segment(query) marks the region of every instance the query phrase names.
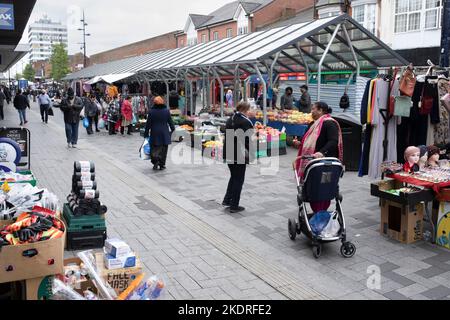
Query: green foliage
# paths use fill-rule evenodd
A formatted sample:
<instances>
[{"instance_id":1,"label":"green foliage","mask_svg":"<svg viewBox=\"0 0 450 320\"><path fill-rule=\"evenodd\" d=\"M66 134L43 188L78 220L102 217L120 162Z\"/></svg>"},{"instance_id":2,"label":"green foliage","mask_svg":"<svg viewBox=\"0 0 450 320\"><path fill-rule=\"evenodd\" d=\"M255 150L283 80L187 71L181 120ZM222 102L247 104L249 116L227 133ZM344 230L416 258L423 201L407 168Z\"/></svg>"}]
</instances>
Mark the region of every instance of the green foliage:
<instances>
[{"instance_id":1,"label":"green foliage","mask_svg":"<svg viewBox=\"0 0 450 320\"><path fill-rule=\"evenodd\" d=\"M56 81L60 81L63 78L70 73L69 63L69 59L67 51L64 44L57 44L53 46L52 55L50 61L52 73L51 71L52 78Z\"/></svg>"},{"instance_id":2,"label":"green foliage","mask_svg":"<svg viewBox=\"0 0 450 320\"><path fill-rule=\"evenodd\" d=\"M20 80L22 78L22 74L18 73L16 73L15 79L18 80Z\"/></svg>"},{"instance_id":3,"label":"green foliage","mask_svg":"<svg viewBox=\"0 0 450 320\"><path fill-rule=\"evenodd\" d=\"M23 74L23 78L24 78L29 81L34 82L36 73L31 64L27 64L24 69Z\"/></svg>"}]
</instances>

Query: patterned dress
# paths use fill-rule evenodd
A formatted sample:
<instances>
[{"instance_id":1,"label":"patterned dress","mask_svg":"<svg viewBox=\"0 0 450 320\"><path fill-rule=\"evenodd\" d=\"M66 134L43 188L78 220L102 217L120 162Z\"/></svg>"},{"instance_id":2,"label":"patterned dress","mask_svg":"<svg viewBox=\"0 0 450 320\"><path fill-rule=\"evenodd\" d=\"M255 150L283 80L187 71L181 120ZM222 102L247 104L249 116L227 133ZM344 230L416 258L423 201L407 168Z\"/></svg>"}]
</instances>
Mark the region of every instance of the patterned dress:
<instances>
[{"instance_id":1,"label":"patterned dress","mask_svg":"<svg viewBox=\"0 0 450 320\"><path fill-rule=\"evenodd\" d=\"M449 127L450 125L449 113L441 101L439 103L440 119L440 123L434 125L434 139L435 144L445 144L450 143ZM439 100L449 92L449 81L445 79L438 79L438 86Z\"/></svg>"}]
</instances>

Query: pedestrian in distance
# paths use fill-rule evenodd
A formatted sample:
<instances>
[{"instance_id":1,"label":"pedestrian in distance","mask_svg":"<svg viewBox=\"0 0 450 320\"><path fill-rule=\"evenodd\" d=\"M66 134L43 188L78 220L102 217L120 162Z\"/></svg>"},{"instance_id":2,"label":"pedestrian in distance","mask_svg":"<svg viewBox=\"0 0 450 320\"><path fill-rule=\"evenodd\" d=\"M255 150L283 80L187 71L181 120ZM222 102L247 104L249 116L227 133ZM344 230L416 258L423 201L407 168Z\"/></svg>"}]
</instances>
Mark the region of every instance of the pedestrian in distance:
<instances>
[{"instance_id":1,"label":"pedestrian in distance","mask_svg":"<svg viewBox=\"0 0 450 320\"><path fill-rule=\"evenodd\" d=\"M170 112L165 104L164 99L158 96L154 100L154 106L149 112L144 135L145 138L151 137L151 161L154 166L152 170L166 170L166 162L169 145L171 144L171 140L172 134L175 130L175 126L172 119Z\"/></svg>"},{"instance_id":2,"label":"pedestrian in distance","mask_svg":"<svg viewBox=\"0 0 450 320\"><path fill-rule=\"evenodd\" d=\"M251 153L250 143L252 143L254 138L254 128L253 124L247 115L251 105L247 102L240 102L237 107L235 114L229 118L226 124L226 129L223 153L224 160L228 165L231 176L228 185L227 191L222 204L226 207L230 207L230 213L239 213L246 209L239 205L242 191L245 180L246 168L254 158ZM256 157L256 149L255 154Z\"/></svg>"},{"instance_id":3,"label":"pedestrian in distance","mask_svg":"<svg viewBox=\"0 0 450 320\"><path fill-rule=\"evenodd\" d=\"M28 123L26 119L26 110L27 108L31 109L30 106L28 98L23 94L22 90L19 89L18 93L15 97L13 102L14 106L18 111L20 120L20 122L19 126L21 126Z\"/></svg>"},{"instance_id":4,"label":"pedestrian in distance","mask_svg":"<svg viewBox=\"0 0 450 320\"><path fill-rule=\"evenodd\" d=\"M129 128L127 133L128 135L132 135L132 130L133 112L132 103L131 105L132 98L133 97L129 96L123 101L121 111L122 115L121 134L124 135L125 127Z\"/></svg>"},{"instance_id":5,"label":"pedestrian in distance","mask_svg":"<svg viewBox=\"0 0 450 320\"><path fill-rule=\"evenodd\" d=\"M88 136L94 134L93 129L93 125L95 121L95 117L97 116L98 112L98 108L96 103L96 99L95 95L92 94L88 97L86 97L84 105L85 116L87 117L89 124L88 128L86 128Z\"/></svg>"},{"instance_id":6,"label":"pedestrian in distance","mask_svg":"<svg viewBox=\"0 0 450 320\"><path fill-rule=\"evenodd\" d=\"M42 90L40 94L37 99L40 110L42 121L42 122L48 124L49 110L52 105L52 102L50 98L45 90Z\"/></svg>"},{"instance_id":7,"label":"pedestrian in distance","mask_svg":"<svg viewBox=\"0 0 450 320\"><path fill-rule=\"evenodd\" d=\"M281 98L281 109L284 110L291 110L294 108L294 104L295 100L293 95L293 91L292 87L289 87L285 89L285 93Z\"/></svg>"},{"instance_id":8,"label":"pedestrian in distance","mask_svg":"<svg viewBox=\"0 0 450 320\"><path fill-rule=\"evenodd\" d=\"M0 90L0 116L1 120L4 120L4 103L7 98L4 92L4 88L2 87Z\"/></svg>"},{"instance_id":9,"label":"pedestrian in distance","mask_svg":"<svg viewBox=\"0 0 450 320\"><path fill-rule=\"evenodd\" d=\"M309 90L308 86L306 85L304 85L300 87L301 95L301 99L299 100L298 107L299 111L305 113L311 113L311 98L308 90Z\"/></svg>"},{"instance_id":10,"label":"pedestrian in distance","mask_svg":"<svg viewBox=\"0 0 450 320\"><path fill-rule=\"evenodd\" d=\"M120 104L119 100L116 96L115 98L111 98L109 104L107 113L108 119L108 123L109 135L116 135L116 125L119 120L120 116Z\"/></svg>"},{"instance_id":11,"label":"pedestrian in distance","mask_svg":"<svg viewBox=\"0 0 450 320\"><path fill-rule=\"evenodd\" d=\"M68 146L68 148L77 148L78 136L79 127L80 123L80 115L83 108L83 103L80 97L75 96L74 90L71 88L69 88L66 97L62 101L60 107L61 110L64 114L64 118L66 135Z\"/></svg>"}]
</instances>

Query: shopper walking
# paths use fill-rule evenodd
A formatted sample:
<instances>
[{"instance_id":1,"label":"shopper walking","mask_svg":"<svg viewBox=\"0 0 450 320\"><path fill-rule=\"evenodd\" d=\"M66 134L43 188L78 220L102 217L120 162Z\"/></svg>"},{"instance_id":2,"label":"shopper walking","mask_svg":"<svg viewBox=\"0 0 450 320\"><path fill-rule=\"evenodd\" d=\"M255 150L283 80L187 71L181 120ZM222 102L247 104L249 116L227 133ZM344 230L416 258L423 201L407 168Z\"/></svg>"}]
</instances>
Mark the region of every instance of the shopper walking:
<instances>
[{"instance_id":1,"label":"shopper walking","mask_svg":"<svg viewBox=\"0 0 450 320\"><path fill-rule=\"evenodd\" d=\"M4 103L7 98L4 92L4 88L2 87L0 90L0 116L1 120L4 120Z\"/></svg>"},{"instance_id":2,"label":"shopper walking","mask_svg":"<svg viewBox=\"0 0 450 320\"><path fill-rule=\"evenodd\" d=\"M227 191L223 201L223 205L230 208L230 213L236 213L244 211L244 207L239 206L242 189L245 181L246 168L252 159L250 147L251 139L254 133L254 127L247 114L250 109L250 104L246 102L242 102L238 104L236 113L227 121L225 139L223 152L223 156L228 165L230 171L231 177L229 181ZM229 141L234 138L234 143ZM249 134L248 130L251 130L250 135ZM241 134L245 132L245 136Z\"/></svg>"},{"instance_id":3,"label":"shopper walking","mask_svg":"<svg viewBox=\"0 0 450 320\"><path fill-rule=\"evenodd\" d=\"M232 108L234 107L234 103L233 92L230 88L227 93L225 97L226 99L226 103L228 108Z\"/></svg>"},{"instance_id":4,"label":"shopper walking","mask_svg":"<svg viewBox=\"0 0 450 320\"><path fill-rule=\"evenodd\" d=\"M301 94L301 99L300 99L298 107L300 112L307 113L311 113L311 99L308 89L309 91L309 89L307 85L304 85L300 87Z\"/></svg>"},{"instance_id":5,"label":"shopper walking","mask_svg":"<svg viewBox=\"0 0 450 320\"><path fill-rule=\"evenodd\" d=\"M332 118L331 115L332 110L325 102L316 102L313 106L311 111L314 122L305 135L299 147L298 157L311 156L317 159L327 157L338 158L342 163L343 159L343 144L341 128L337 121ZM317 212L328 209L330 205L329 201L325 202L316 202L311 203L311 207L314 212ZM301 160L296 162L297 166L297 171L299 174L301 179L303 179L304 171L310 161L306 160Z\"/></svg>"},{"instance_id":6,"label":"shopper walking","mask_svg":"<svg viewBox=\"0 0 450 320\"><path fill-rule=\"evenodd\" d=\"M89 123L88 128L86 128L88 136L94 134L93 129L93 123L95 122L95 118L98 112L98 108L96 102L96 98L93 94L91 95L85 99L84 106L85 115L87 118Z\"/></svg>"},{"instance_id":7,"label":"shopper walking","mask_svg":"<svg viewBox=\"0 0 450 320\"><path fill-rule=\"evenodd\" d=\"M122 105L121 111L122 113L122 117L121 134L124 135L125 127L129 128L127 133L128 135L132 135L132 130L133 112L132 103L131 105L132 97L128 96L125 100Z\"/></svg>"},{"instance_id":8,"label":"shopper walking","mask_svg":"<svg viewBox=\"0 0 450 320\"><path fill-rule=\"evenodd\" d=\"M19 114L20 122L19 126L21 126L28 123L26 119L26 108L30 109L30 105L27 97L25 96L21 90L19 90L17 95L15 96L14 101L13 103L15 108L17 109Z\"/></svg>"},{"instance_id":9,"label":"shopper walking","mask_svg":"<svg viewBox=\"0 0 450 320\"><path fill-rule=\"evenodd\" d=\"M285 93L281 98L281 109L284 110L291 110L293 109L295 100L293 94L293 89L290 87L289 87L285 89Z\"/></svg>"},{"instance_id":10,"label":"shopper walking","mask_svg":"<svg viewBox=\"0 0 450 320\"><path fill-rule=\"evenodd\" d=\"M148 118L144 134L145 138L151 137L151 159L153 166L154 164L153 170L166 170L166 163L168 148L171 143L171 138L172 134L175 130L175 128L170 112L167 108L162 97L157 96L154 100L154 107L149 111Z\"/></svg>"},{"instance_id":11,"label":"shopper walking","mask_svg":"<svg viewBox=\"0 0 450 320\"><path fill-rule=\"evenodd\" d=\"M40 108L41 118L42 118L42 122L48 124L49 110L52 105L52 102L45 90L42 90L39 96L38 97L38 104Z\"/></svg>"},{"instance_id":12,"label":"shopper walking","mask_svg":"<svg viewBox=\"0 0 450 320\"><path fill-rule=\"evenodd\" d=\"M66 134L68 148L77 148L78 136L79 127L80 121L80 115L83 108L83 103L80 97L75 96L74 90L70 87L67 92L67 96L62 100L60 107L61 110L64 114L64 118Z\"/></svg>"},{"instance_id":13,"label":"shopper walking","mask_svg":"<svg viewBox=\"0 0 450 320\"><path fill-rule=\"evenodd\" d=\"M120 113L119 100L116 98L111 98L109 102L108 112L107 110L108 123L109 135L116 135L116 124L119 120Z\"/></svg>"}]
</instances>

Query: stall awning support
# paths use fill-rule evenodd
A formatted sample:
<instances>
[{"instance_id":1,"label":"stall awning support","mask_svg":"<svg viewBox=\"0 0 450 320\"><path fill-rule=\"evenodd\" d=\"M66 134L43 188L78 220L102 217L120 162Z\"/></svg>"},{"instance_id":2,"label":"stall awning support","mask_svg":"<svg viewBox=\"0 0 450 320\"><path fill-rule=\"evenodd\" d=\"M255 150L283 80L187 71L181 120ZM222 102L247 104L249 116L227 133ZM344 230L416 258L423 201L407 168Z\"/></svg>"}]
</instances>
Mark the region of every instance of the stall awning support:
<instances>
[{"instance_id":1,"label":"stall awning support","mask_svg":"<svg viewBox=\"0 0 450 320\"><path fill-rule=\"evenodd\" d=\"M224 86L223 82L220 77L215 68L212 68L213 73L215 76L218 82L219 82L221 95L220 96L220 103L221 117L224 117Z\"/></svg>"},{"instance_id":2,"label":"stall awning support","mask_svg":"<svg viewBox=\"0 0 450 320\"><path fill-rule=\"evenodd\" d=\"M272 91L273 89L273 75L275 66L277 63L280 56L281 52L277 52L273 61L270 67L269 78L269 87ZM269 103L269 107L272 108L273 106L273 99L270 99Z\"/></svg>"},{"instance_id":3,"label":"stall awning support","mask_svg":"<svg viewBox=\"0 0 450 320\"><path fill-rule=\"evenodd\" d=\"M301 59L305 68L306 74L306 83L307 87L309 85L310 71L309 66L306 61L304 56L303 52L298 44L294 45L299 53Z\"/></svg>"},{"instance_id":4,"label":"stall awning support","mask_svg":"<svg viewBox=\"0 0 450 320\"><path fill-rule=\"evenodd\" d=\"M263 77L258 65L259 64L255 64L254 67L258 75L258 76L261 80L261 82L263 86L263 112L264 118L263 122L265 127L267 124L267 86L266 82Z\"/></svg>"},{"instance_id":5,"label":"stall awning support","mask_svg":"<svg viewBox=\"0 0 450 320\"><path fill-rule=\"evenodd\" d=\"M341 26L340 22L336 27L330 40L319 62L318 69L318 101L320 101L321 97L321 82L322 70L322 66L324 63L324 61L332 45Z\"/></svg>"},{"instance_id":6,"label":"stall awning support","mask_svg":"<svg viewBox=\"0 0 450 320\"><path fill-rule=\"evenodd\" d=\"M345 25L346 24L342 25L347 42L353 56L356 66L356 79L358 79L360 75L360 65L352 43L350 38L346 27Z\"/></svg>"}]
</instances>

